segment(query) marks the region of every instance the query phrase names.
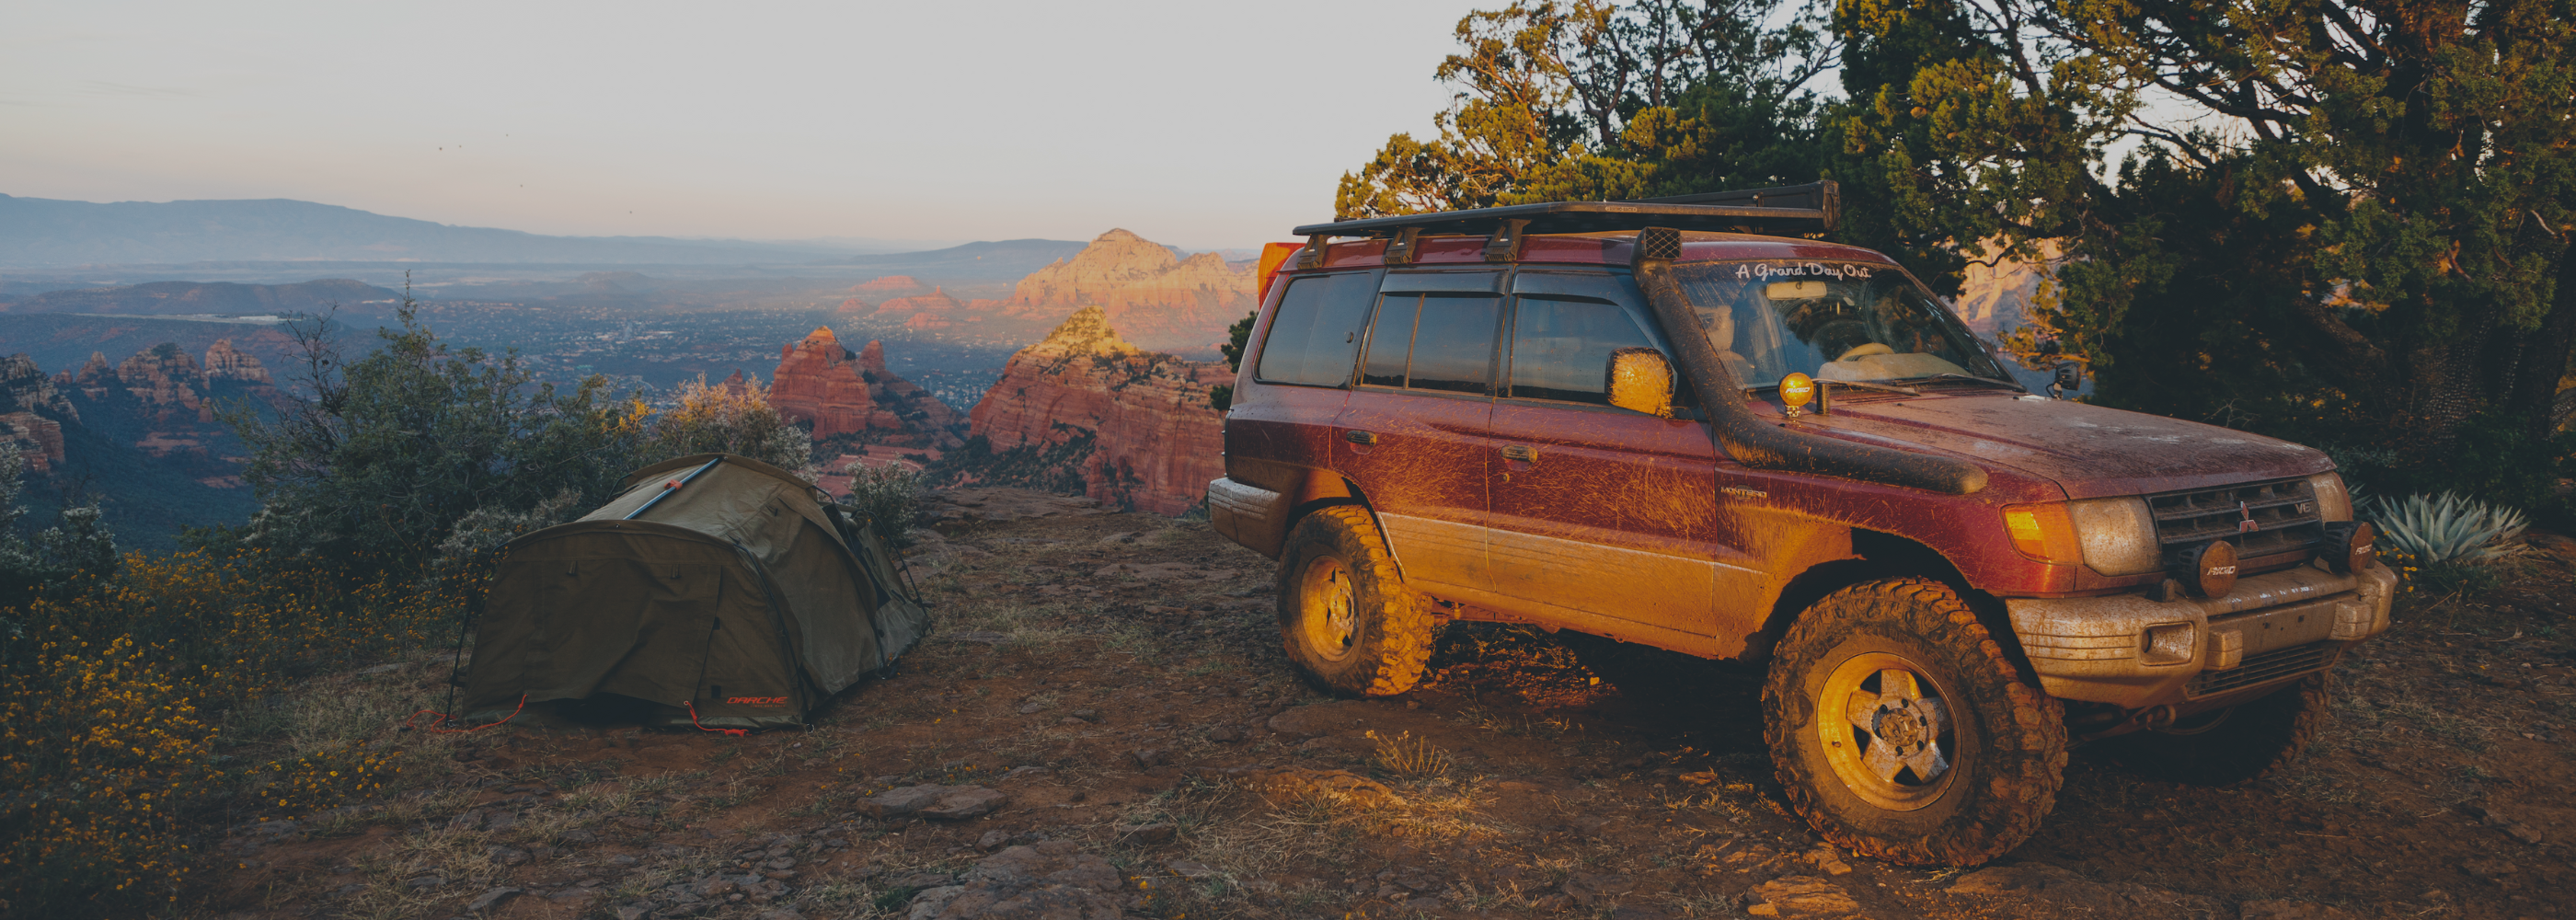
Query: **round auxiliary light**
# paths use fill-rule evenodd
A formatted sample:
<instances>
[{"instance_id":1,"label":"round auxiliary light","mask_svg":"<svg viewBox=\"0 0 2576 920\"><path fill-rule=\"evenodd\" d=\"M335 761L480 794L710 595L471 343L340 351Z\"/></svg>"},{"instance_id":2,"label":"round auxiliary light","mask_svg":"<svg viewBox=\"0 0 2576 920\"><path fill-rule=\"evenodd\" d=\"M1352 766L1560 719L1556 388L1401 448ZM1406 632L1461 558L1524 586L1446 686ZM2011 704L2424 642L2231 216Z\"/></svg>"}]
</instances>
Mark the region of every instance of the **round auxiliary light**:
<instances>
[{"instance_id":1,"label":"round auxiliary light","mask_svg":"<svg viewBox=\"0 0 2576 920\"><path fill-rule=\"evenodd\" d=\"M2238 559L2236 548L2225 540L2217 540L2185 551L2172 576L2184 585L2192 595L2205 598L2223 597L2231 591L2237 579Z\"/></svg>"},{"instance_id":2,"label":"round auxiliary light","mask_svg":"<svg viewBox=\"0 0 2576 920\"><path fill-rule=\"evenodd\" d=\"M2333 522L2325 525L2323 541L2318 553L2331 571L2340 574L2369 570L2377 563L2375 548L2375 528L2367 522Z\"/></svg>"},{"instance_id":3,"label":"round auxiliary light","mask_svg":"<svg viewBox=\"0 0 2576 920\"><path fill-rule=\"evenodd\" d=\"M1808 374L1793 372L1781 378L1778 384L1778 392L1788 417L1796 418L1800 415L1804 406L1815 398L1817 385Z\"/></svg>"}]
</instances>

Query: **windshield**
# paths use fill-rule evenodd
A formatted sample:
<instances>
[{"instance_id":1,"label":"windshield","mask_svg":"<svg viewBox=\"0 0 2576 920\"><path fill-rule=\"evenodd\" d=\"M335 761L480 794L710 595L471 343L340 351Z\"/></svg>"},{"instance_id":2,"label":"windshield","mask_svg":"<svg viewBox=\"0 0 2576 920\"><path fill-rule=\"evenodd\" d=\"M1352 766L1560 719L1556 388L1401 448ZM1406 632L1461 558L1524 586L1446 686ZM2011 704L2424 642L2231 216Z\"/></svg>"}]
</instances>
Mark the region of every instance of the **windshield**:
<instances>
[{"instance_id":1,"label":"windshield","mask_svg":"<svg viewBox=\"0 0 2576 920\"><path fill-rule=\"evenodd\" d=\"M1800 371L1820 380L1885 381L1935 377L1943 373L2009 379L1953 314L1926 295L1906 274L1891 266L1864 263L1764 260L1678 264L1672 270L1714 345L1745 387L1771 386L1788 373Z\"/></svg>"}]
</instances>

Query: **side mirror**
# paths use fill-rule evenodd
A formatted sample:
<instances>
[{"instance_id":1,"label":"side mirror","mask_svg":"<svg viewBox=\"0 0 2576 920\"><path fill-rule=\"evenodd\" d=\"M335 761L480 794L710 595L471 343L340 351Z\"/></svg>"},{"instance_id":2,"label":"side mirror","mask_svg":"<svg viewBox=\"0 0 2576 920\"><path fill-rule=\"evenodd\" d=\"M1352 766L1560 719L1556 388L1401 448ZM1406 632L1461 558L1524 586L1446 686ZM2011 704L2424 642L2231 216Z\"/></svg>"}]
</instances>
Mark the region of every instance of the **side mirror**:
<instances>
[{"instance_id":1,"label":"side mirror","mask_svg":"<svg viewBox=\"0 0 2576 920\"><path fill-rule=\"evenodd\" d=\"M2051 395L2057 398L2071 398L2076 390L2080 388L2083 379L2082 366L2078 361L2062 361L2055 365L2050 385Z\"/></svg>"},{"instance_id":2,"label":"side mirror","mask_svg":"<svg viewBox=\"0 0 2576 920\"><path fill-rule=\"evenodd\" d=\"M1605 370L1609 403L1616 407L1664 418L1671 418L1673 379L1670 363L1664 354L1653 348L1629 347L1612 351Z\"/></svg>"}]
</instances>

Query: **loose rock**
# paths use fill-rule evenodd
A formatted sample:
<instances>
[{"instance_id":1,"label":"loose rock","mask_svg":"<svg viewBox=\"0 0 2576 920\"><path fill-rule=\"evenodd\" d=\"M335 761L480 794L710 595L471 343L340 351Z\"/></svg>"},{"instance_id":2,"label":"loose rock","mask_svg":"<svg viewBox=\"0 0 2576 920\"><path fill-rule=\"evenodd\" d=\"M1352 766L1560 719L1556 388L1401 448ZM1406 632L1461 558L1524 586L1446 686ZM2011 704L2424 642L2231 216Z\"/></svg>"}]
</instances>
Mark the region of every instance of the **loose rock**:
<instances>
[{"instance_id":1,"label":"loose rock","mask_svg":"<svg viewBox=\"0 0 2576 920\"><path fill-rule=\"evenodd\" d=\"M1125 886L1125 878L1103 856L1080 852L1071 841L1046 841L1034 845L1014 846L986 858L962 875L956 884L919 892L910 903L906 920L959 920L985 917L1078 920L1118 920L1122 909L1116 898Z\"/></svg>"},{"instance_id":2,"label":"loose rock","mask_svg":"<svg viewBox=\"0 0 2576 920\"><path fill-rule=\"evenodd\" d=\"M473 913L487 913L509 898L523 893L523 889L512 887L497 887L487 891L468 902L465 909Z\"/></svg>"},{"instance_id":3,"label":"loose rock","mask_svg":"<svg viewBox=\"0 0 2576 920\"><path fill-rule=\"evenodd\" d=\"M1850 916L1860 909L1860 905L1842 888L1824 879L1810 876L1788 876L1757 885L1745 895L1746 913L1757 917L1777 917L1789 920L1800 918L1841 918Z\"/></svg>"}]
</instances>

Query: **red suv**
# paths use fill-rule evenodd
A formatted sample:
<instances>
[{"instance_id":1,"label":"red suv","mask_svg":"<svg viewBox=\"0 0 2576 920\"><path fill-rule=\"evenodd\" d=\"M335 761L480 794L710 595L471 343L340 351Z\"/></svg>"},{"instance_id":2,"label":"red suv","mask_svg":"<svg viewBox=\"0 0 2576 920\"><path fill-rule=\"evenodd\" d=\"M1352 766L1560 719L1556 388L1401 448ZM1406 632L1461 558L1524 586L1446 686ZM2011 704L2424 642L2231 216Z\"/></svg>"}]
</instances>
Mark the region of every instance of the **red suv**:
<instances>
[{"instance_id":1,"label":"red suv","mask_svg":"<svg viewBox=\"0 0 2576 920\"><path fill-rule=\"evenodd\" d=\"M1351 695L1401 694L1418 682L1439 629L1453 620L1519 622L1714 659L1767 662L1766 737L1790 802L1832 842L1895 862L1977 865L2017 846L2052 807L2070 742L2100 740L2128 764L2178 780L2245 781L2294 756L2324 710L2324 675L2346 648L2386 628L2395 578L2376 558L2331 462L2319 450L2238 431L2033 395L1918 280L1877 251L1775 234L1831 230L1837 191L1826 184L1643 202L1568 202L1319 224L1266 286L1225 423L1226 475L1208 488L1213 525L1228 538L1279 560L1279 614L1288 654L1318 683Z\"/></svg>"}]
</instances>

